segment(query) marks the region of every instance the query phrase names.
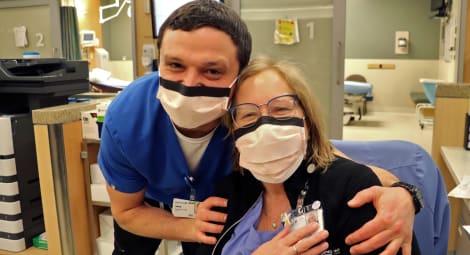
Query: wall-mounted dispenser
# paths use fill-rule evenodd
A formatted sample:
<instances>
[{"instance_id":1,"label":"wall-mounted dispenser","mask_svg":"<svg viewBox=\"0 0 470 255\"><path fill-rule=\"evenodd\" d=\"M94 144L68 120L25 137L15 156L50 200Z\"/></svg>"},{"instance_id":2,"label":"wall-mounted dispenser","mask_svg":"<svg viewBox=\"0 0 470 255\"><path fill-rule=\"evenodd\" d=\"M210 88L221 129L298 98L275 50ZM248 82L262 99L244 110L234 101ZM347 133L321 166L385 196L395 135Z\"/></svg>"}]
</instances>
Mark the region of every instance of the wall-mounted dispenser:
<instances>
[{"instance_id":1,"label":"wall-mounted dispenser","mask_svg":"<svg viewBox=\"0 0 470 255\"><path fill-rule=\"evenodd\" d=\"M147 73L154 71L155 66L155 48L154 44L148 43L150 44L144 44L142 50L141 64L143 65Z\"/></svg>"},{"instance_id":2,"label":"wall-mounted dispenser","mask_svg":"<svg viewBox=\"0 0 470 255\"><path fill-rule=\"evenodd\" d=\"M410 42L409 41L409 32L407 31L396 31L395 36L395 54L408 54Z\"/></svg>"}]
</instances>

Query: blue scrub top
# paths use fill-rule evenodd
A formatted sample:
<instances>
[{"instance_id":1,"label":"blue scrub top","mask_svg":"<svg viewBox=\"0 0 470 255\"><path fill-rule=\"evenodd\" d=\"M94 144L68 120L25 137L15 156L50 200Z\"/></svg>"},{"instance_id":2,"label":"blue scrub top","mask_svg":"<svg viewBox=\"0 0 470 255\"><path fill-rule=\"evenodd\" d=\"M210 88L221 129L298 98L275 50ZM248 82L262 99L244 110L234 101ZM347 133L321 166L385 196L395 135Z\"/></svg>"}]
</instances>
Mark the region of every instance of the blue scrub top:
<instances>
[{"instance_id":1,"label":"blue scrub top","mask_svg":"<svg viewBox=\"0 0 470 255\"><path fill-rule=\"evenodd\" d=\"M229 241L225 245L222 250L222 255L250 255L260 246L266 242L270 240L284 228L280 227L273 231L258 231L257 228L262 209L263 201L262 194L254 205L247 213L244 217L236 227Z\"/></svg>"},{"instance_id":2,"label":"blue scrub top","mask_svg":"<svg viewBox=\"0 0 470 255\"><path fill-rule=\"evenodd\" d=\"M100 167L107 182L118 191L126 193L134 193L146 188L146 197L171 205L173 198L189 199L190 186L186 180L190 176L190 172L169 117L156 97L159 84L159 77L157 72L145 76L133 82L114 99L107 110L101 136L101 142L98 160ZM202 201L213 193L216 182L231 172L233 164L232 154L233 150L233 142L224 126L220 125L216 130L204 153L193 177L195 181L192 185L196 190L196 200Z\"/></svg>"}]
</instances>

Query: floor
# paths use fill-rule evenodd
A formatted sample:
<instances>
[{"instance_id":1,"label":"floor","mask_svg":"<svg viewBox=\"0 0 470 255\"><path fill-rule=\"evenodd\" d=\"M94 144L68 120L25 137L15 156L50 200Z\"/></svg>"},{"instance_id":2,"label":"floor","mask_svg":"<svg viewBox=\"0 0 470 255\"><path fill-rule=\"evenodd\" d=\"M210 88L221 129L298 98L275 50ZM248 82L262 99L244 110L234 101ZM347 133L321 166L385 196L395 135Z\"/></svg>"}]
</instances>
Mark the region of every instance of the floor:
<instances>
[{"instance_id":1,"label":"floor","mask_svg":"<svg viewBox=\"0 0 470 255\"><path fill-rule=\"evenodd\" d=\"M422 130L418 124L417 118L415 113L404 113L382 112L369 112L359 120L352 121L343 127L343 140L361 140L365 141L370 140L404 140L413 142L422 146L427 151L431 154L432 138L432 125L426 125Z\"/></svg>"}]
</instances>

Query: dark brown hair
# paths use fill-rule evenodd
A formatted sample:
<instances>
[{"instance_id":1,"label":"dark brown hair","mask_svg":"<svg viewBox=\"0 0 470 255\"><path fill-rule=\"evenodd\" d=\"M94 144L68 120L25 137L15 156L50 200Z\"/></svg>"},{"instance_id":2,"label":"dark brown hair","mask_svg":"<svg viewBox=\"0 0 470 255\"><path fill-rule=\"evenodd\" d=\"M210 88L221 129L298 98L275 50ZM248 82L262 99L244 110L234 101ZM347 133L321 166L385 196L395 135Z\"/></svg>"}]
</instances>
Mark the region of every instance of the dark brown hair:
<instances>
[{"instance_id":1,"label":"dark brown hair","mask_svg":"<svg viewBox=\"0 0 470 255\"><path fill-rule=\"evenodd\" d=\"M251 36L246 25L235 11L227 5L213 0L198 0L196 1L192 1L182 6L173 12L164 22L160 28L157 43L158 50L160 50L166 30L176 30L191 31L205 26L209 26L217 29L229 35L237 48L237 55L239 63L239 73L248 63L250 58L252 47L252 41Z\"/></svg>"}]
</instances>

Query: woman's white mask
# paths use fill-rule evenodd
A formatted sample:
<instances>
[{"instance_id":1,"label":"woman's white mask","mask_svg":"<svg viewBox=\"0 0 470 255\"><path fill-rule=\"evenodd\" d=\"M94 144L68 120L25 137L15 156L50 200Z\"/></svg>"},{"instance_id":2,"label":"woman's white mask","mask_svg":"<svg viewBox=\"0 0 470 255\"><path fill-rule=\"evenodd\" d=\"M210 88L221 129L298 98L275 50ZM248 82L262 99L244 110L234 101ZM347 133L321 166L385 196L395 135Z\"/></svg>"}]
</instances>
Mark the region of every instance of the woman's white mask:
<instances>
[{"instance_id":1,"label":"woman's white mask","mask_svg":"<svg viewBox=\"0 0 470 255\"><path fill-rule=\"evenodd\" d=\"M270 183L282 183L288 179L296 170L300 165L306 154L307 142L303 119L294 117L286 120L281 120L270 117L262 116L254 126L238 129L234 131L235 141L235 145L238 150L240 155L239 162L240 166L247 169L252 173L254 177L263 182Z\"/></svg>"},{"instance_id":2,"label":"woman's white mask","mask_svg":"<svg viewBox=\"0 0 470 255\"><path fill-rule=\"evenodd\" d=\"M186 86L182 84L164 79L160 77L159 86L157 97L160 101L163 107L175 125L184 128L196 128L219 118L227 111L231 88L237 79L235 79L227 88L197 86Z\"/></svg>"}]
</instances>

